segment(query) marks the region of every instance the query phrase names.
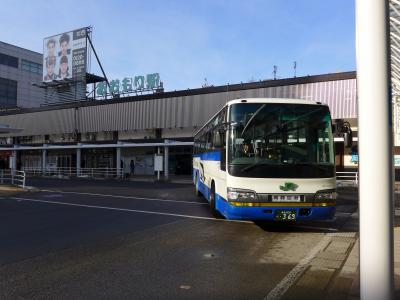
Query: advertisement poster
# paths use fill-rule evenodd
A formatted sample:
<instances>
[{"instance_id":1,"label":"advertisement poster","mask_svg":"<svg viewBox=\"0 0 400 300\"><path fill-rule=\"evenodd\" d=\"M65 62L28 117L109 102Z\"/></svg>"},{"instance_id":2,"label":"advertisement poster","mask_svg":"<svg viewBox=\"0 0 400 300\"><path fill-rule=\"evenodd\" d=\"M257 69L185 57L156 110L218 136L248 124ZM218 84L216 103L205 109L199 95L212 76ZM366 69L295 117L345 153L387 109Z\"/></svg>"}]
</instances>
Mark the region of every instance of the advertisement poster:
<instances>
[{"instance_id":1,"label":"advertisement poster","mask_svg":"<svg viewBox=\"0 0 400 300\"><path fill-rule=\"evenodd\" d=\"M54 80L77 79L84 77L86 73L87 47L86 38L87 28L83 28L71 31L45 38L43 42L43 82L50 82Z\"/></svg>"}]
</instances>

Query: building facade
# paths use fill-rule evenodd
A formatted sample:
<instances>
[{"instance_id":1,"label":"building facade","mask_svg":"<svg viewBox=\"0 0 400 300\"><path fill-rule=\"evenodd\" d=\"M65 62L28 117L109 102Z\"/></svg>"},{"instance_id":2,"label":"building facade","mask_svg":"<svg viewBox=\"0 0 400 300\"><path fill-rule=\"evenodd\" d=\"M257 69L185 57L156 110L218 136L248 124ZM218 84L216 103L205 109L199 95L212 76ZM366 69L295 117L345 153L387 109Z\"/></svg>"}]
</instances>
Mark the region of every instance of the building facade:
<instances>
[{"instance_id":1,"label":"building facade","mask_svg":"<svg viewBox=\"0 0 400 300\"><path fill-rule=\"evenodd\" d=\"M2 42L0 42L0 109L9 108L24 108L39 107L43 101L43 91L31 85L42 81L42 54Z\"/></svg>"},{"instance_id":2,"label":"building facade","mask_svg":"<svg viewBox=\"0 0 400 300\"><path fill-rule=\"evenodd\" d=\"M15 168L21 169L38 168L44 169L53 168L101 168L121 170L122 173L129 173L131 161L135 163L135 174L154 174L154 154L164 155L165 169L167 174L189 174L191 170L192 143L195 132L211 118L227 101L238 98L264 97L269 98L292 98L313 100L328 104L334 119L344 119L351 122L356 129L356 72L341 73L256 82L152 94L100 101L88 101L56 106L25 109L0 113L0 123L7 124L13 128L21 128L21 132L0 135L0 139L3 164L7 164L11 156ZM345 149L341 138L336 138L336 150L338 167L353 166L351 160L353 149Z\"/></svg>"}]
</instances>

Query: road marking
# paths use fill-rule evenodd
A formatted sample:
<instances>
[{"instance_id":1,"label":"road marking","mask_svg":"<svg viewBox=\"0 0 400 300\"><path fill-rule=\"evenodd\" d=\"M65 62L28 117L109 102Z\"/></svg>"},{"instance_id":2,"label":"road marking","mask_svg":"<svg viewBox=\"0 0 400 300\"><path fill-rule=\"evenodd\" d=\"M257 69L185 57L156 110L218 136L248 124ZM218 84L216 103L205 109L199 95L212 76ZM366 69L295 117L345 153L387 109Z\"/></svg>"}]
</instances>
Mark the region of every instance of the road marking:
<instances>
[{"instance_id":1,"label":"road marking","mask_svg":"<svg viewBox=\"0 0 400 300\"><path fill-rule=\"evenodd\" d=\"M133 212L149 214L162 215L194 219L210 220L227 222L244 223L254 223L250 221L235 220L217 219L209 217L205 217L189 215L175 214L171 213L167 213L152 211L137 210L131 209L119 208L103 206L88 205L82 204L71 203L63 202L52 201L36 199L25 198L15 197L10 198L20 201L27 201L43 203L51 204L55 204L69 206L81 207L90 208L104 209L109 210L120 211Z\"/></svg>"},{"instance_id":2,"label":"road marking","mask_svg":"<svg viewBox=\"0 0 400 300\"><path fill-rule=\"evenodd\" d=\"M325 235L323 239L309 252L307 256L302 259L275 287L274 289L270 291L268 295L263 300L276 300L281 298L287 291L299 278L303 274L307 268L309 264L318 254L320 252L327 247L331 240L331 236Z\"/></svg>"},{"instance_id":3,"label":"road marking","mask_svg":"<svg viewBox=\"0 0 400 300\"><path fill-rule=\"evenodd\" d=\"M208 203L197 202L193 201L182 201L166 199L152 198L137 197L131 196L114 195L102 194L91 193L81 192L72 192L56 190L49 190L43 189L39 191L48 192L70 194L87 195L91 196L108 197L116 198L131 199L148 201L169 202L180 203L191 204L204 205L208 205Z\"/></svg>"},{"instance_id":4,"label":"road marking","mask_svg":"<svg viewBox=\"0 0 400 300\"><path fill-rule=\"evenodd\" d=\"M294 228L310 229L317 230L323 230L327 231L338 232L339 230L335 228L324 227L310 226L299 225L298 227L296 224Z\"/></svg>"},{"instance_id":5,"label":"road marking","mask_svg":"<svg viewBox=\"0 0 400 300\"><path fill-rule=\"evenodd\" d=\"M340 217L345 216L349 216L353 213L351 212L337 212L336 211L335 216L342 216Z\"/></svg>"}]
</instances>

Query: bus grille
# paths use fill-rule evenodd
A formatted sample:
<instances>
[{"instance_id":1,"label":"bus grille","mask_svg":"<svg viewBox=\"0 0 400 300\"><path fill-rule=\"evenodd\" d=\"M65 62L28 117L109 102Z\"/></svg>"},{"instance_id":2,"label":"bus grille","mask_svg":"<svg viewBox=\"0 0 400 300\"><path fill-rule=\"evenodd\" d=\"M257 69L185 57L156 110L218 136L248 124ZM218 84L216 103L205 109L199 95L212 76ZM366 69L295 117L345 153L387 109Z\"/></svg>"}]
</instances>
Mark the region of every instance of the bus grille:
<instances>
[{"instance_id":1,"label":"bus grille","mask_svg":"<svg viewBox=\"0 0 400 300\"><path fill-rule=\"evenodd\" d=\"M257 194L257 202L262 202L260 203L267 202L272 202L272 195L295 195L297 196L299 194ZM303 194L298 196L300 196L300 202L314 202L314 194ZM284 202L289 202L287 201L281 201ZM273 201L276 202L278 201Z\"/></svg>"}]
</instances>

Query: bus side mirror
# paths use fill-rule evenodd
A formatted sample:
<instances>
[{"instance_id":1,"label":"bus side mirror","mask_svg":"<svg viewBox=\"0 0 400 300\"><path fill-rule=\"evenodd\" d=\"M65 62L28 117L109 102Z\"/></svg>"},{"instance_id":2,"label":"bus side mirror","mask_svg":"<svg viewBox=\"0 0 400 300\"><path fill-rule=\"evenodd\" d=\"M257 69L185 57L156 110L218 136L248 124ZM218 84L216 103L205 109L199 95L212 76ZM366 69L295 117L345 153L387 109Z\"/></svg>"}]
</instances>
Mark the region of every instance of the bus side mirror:
<instances>
[{"instance_id":1,"label":"bus side mirror","mask_svg":"<svg viewBox=\"0 0 400 300\"><path fill-rule=\"evenodd\" d=\"M334 124L332 124L332 133L337 135L338 136L342 137L343 135L344 142L344 146L348 148L351 147L352 147L352 132L350 123L342 120L338 120L338 122Z\"/></svg>"}]
</instances>

